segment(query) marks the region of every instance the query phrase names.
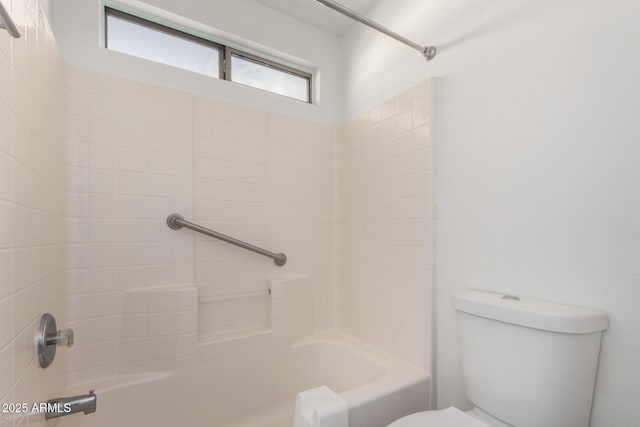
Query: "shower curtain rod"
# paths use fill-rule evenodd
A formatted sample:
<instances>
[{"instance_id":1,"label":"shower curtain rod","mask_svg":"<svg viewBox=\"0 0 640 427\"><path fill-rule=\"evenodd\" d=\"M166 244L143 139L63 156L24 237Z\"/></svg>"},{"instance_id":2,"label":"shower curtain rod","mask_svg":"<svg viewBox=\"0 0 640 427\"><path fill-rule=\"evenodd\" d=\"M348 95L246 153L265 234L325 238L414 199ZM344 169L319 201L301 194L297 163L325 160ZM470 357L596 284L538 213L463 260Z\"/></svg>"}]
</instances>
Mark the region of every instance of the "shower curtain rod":
<instances>
[{"instance_id":1,"label":"shower curtain rod","mask_svg":"<svg viewBox=\"0 0 640 427\"><path fill-rule=\"evenodd\" d=\"M15 38L20 38L21 35L19 31L9 14L6 10L0 1L0 29L6 29L11 36Z\"/></svg>"},{"instance_id":2,"label":"shower curtain rod","mask_svg":"<svg viewBox=\"0 0 640 427\"><path fill-rule=\"evenodd\" d=\"M333 0L315 0L318 2L352 19L383 33L412 48L422 53L423 56L428 60L434 59L437 49L433 46L423 46L415 42L404 37L397 33L358 13L353 10L348 8Z\"/></svg>"}]
</instances>

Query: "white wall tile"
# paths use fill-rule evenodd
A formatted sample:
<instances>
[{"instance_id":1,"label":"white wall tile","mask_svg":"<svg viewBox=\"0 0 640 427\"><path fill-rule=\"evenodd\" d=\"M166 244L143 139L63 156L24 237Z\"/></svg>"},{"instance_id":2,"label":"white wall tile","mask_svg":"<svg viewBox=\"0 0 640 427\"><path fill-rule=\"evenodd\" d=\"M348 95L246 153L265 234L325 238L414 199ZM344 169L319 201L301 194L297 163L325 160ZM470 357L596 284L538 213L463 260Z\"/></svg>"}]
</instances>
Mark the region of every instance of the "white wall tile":
<instances>
[{"instance_id":1,"label":"white wall tile","mask_svg":"<svg viewBox=\"0 0 640 427\"><path fill-rule=\"evenodd\" d=\"M145 172L147 169L147 154L145 150L139 149L138 150L122 148L118 150L118 169L120 170L136 172Z\"/></svg>"},{"instance_id":2,"label":"white wall tile","mask_svg":"<svg viewBox=\"0 0 640 427\"><path fill-rule=\"evenodd\" d=\"M415 94L423 92L422 85L409 90L370 110L365 120L356 119L343 128L341 171L341 253L340 324L349 332L365 339L393 354L426 369L430 367L433 270L433 139L427 124L431 122L430 98L425 102Z\"/></svg>"},{"instance_id":3,"label":"white wall tile","mask_svg":"<svg viewBox=\"0 0 640 427\"><path fill-rule=\"evenodd\" d=\"M120 330L121 318L114 316L109 317L93 318L89 320L88 330L89 336L89 344L107 341L114 341L120 338Z\"/></svg>"},{"instance_id":4,"label":"white wall tile","mask_svg":"<svg viewBox=\"0 0 640 427\"><path fill-rule=\"evenodd\" d=\"M94 193L117 194L118 190L118 176L117 172L113 170L97 169L89 169L89 192Z\"/></svg>"},{"instance_id":5,"label":"white wall tile","mask_svg":"<svg viewBox=\"0 0 640 427\"><path fill-rule=\"evenodd\" d=\"M61 60L52 38L52 32L36 1L4 3L15 17L23 35L22 39L11 39L4 30L0 35L0 126L5 132L0 142L0 248L0 396L30 400L45 395L56 395L62 392L65 382L65 366L59 366L45 374L36 368L33 338L35 327L43 311L53 312L63 323L65 318L63 307L67 289L64 281L66 265L65 254L69 253L69 265L84 264L76 250L65 250L65 228L73 223L65 222L66 186L82 193L88 189L83 150L76 143L86 141L88 132L85 122L64 112L65 96L63 89ZM81 224L75 224L74 235L80 241L87 237ZM69 94L69 108L75 111L81 101ZM14 425L26 425L29 419L17 417L10 422ZM65 174L65 157L69 157L74 166ZM63 128L67 129L68 141L64 140Z\"/></svg>"},{"instance_id":6,"label":"white wall tile","mask_svg":"<svg viewBox=\"0 0 640 427\"><path fill-rule=\"evenodd\" d=\"M116 364L118 360L118 347L117 342L99 342L97 343L89 344L88 347L89 351L88 366L90 370L97 368Z\"/></svg>"},{"instance_id":7,"label":"white wall tile","mask_svg":"<svg viewBox=\"0 0 640 427\"><path fill-rule=\"evenodd\" d=\"M195 310L184 312L179 312L175 313L175 325L177 334L189 334L197 332L198 319L197 318L197 309L193 309Z\"/></svg>"},{"instance_id":8,"label":"white wall tile","mask_svg":"<svg viewBox=\"0 0 640 427\"><path fill-rule=\"evenodd\" d=\"M147 336L163 336L176 335L175 326L174 312L169 312L167 313L149 313L147 316Z\"/></svg>"},{"instance_id":9,"label":"white wall tile","mask_svg":"<svg viewBox=\"0 0 640 427\"><path fill-rule=\"evenodd\" d=\"M0 372L4 381L0 382L0 395L4 395L3 396L9 392L13 384L13 375L14 371L12 362L13 348L10 342L9 344L0 349Z\"/></svg>"},{"instance_id":10,"label":"white wall tile","mask_svg":"<svg viewBox=\"0 0 640 427\"><path fill-rule=\"evenodd\" d=\"M93 243L107 243L118 242L118 222L114 219L92 219L88 221L88 232L89 241ZM91 253L90 255L90 261L91 259Z\"/></svg>"},{"instance_id":11,"label":"white wall tile","mask_svg":"<svg viewBox=\"0 0 640 427\"><path fill-rule=\"evenodd\" d=\"M122 320L122 338L139 338L147 336L147 314L133 314L131 315L123 315Z\"/></svg>"},{"instance_id":12,"label":"white wall tile","mask_svg":"<svg viewBox=\"0 0 640 427\"><path fill-rule=\"evenodd\" d=\"M114 267L118 266L118 245L115 244L99 243L89 245L88 260L88 264L89 268L95 268Z\"/></svg>"},{"instance_id":13,"label":"white wall tile","mask_svg":"<svg viewBox=\"0 0 640 427\"><path fill-rule=\"evenodd\" d=\"M148 353L151 360L161 360L172 359L176 357L176 340L174 336L163 336L159 337L150 337L146 339Z\"/></svg>"},{"instance_id":14,"label":"white wall tile","mask_svg":"<svg viewBox=\"0 0 640 427\"><path fill-rule=\"evenodd\" d=\"M333 308L337 277L330 272L335 263L334 242L337 237L338 208L335 131L326 126L211 101L136 82L71 68L67 83L73 127L66 137L76 144L69 168L75 178L69 183L68 210L87 220L86 246L77 245L68 249L77 259L73 268L86 269L86 286L73 286L67 300L69 313L88 334L120 320L117 335L104 331L96 335L100 345L111 340L120 343L104 357L95 354L100 347L87 342L86 368L71 366L71 379L87 380L116 372L175 368L175 359L195 354L198 329L196 289L174 291L158 288L143 290L150 286L170 286L196 283L200 295L221 295L264 290L266 277L302 271L320 278L308 295L314 294L317 304L306 315L290 307L300 326L290 328L295 338L315 330L335 326L336 316ZM172 231L165 226L166 215L178 211L188 219L275 251L286 251L290 262L282 270L258 255L195 234L187 230ZM267 298L239 298L212 321L219 332L267 327ZM152 348L166 344L172 339L165 354L155 355ZM132 338L145 337L144 342L135 342ZM86 112L78 106L88 104ZM78 233L83 244L84 233Z\"/></svg>"},{"instance_id":15,"label":"white wall tile","mask_svg":"<svg viewBox=\"0 0 640 427\"><path fill-rule=\"evenodd\" d=\"M120 310L120 301L119 294L115 292L108 293L93 293L89 294L88 306L89 308L89 313L92 318L118 315Z\"/></svg>"},{"instance_id":16,"label":"white wall tile","mask_svg":"<svg viewBox=\"0 0 640 427\"><path fill-rule=\"evenodd\" d=\"M69 321L80 320L86 320L88 313L88 295L72 295L65 298L67 311L67 317Z\"/></svg>"},{"instance_id":17,"label":"white wall tile","mask_svg":"<svg viewBox=\"0 0 640 427\"><path fill-rule=\"evenodd\" d=\"M145 197L139 196L126 196L124 195L119 197L118 202L118 217L122 219L142 219L146 218L147 206L147 202Z\"/></svg>"},{"instance_id":18,"label":"white wall tile","mask_svg":"<svg viewBox=\"0 0 640 427\"><path fill-rule=\"evenodd\" d=\"M118 276L118 268L95 268L88 271L88 283L91 283L90 293L103 293L116 291L119 289Z\"/></svg>"},{"instance_id":19,"label":"white wall tile","mask_svg":"<svg viewBox=\"0 0 640 427\"><path fill-rule=\"evenodd\" d=\"M4 297L0 302L0 348L1 348L10 343L13 337L13 318L12 297Z\"/></svg>"},{"instance_id":20,"label":"white wall tile","mask_svg":"<svg viewBox=\"0 0 640 427\"><path fill-rule=\"evenodd\" d=\"M157 291L152 291L147 293L147 307L149 313L168 313L174 311L174 297L172 293Z\"/></svg>"},{"instance_id":21,"label":"white wall tile","mask_svg":"<svg viewBox=\"0 0 640 427\"><path fill-rule=\"evenodd\" d=\"M123 293L121 298L122 302L122 310L123 314L145 314L147 311L147 292L133 291Z\"/></svg>"},{"instance_id":22,"label":"white wall tile","mask_svg":"<svg viewBox=\"0 0 640 427\"><path fill-rule=\"evenodd\" d=\"M103 169L117 169L118 165L118 151L116 147L108 145L96 144L89 144L89 167Z\"/></svg>"},{"instance_id":23,"label":"white wall tile","mask_svg":"<svg viewBox=\"0 0 640 427\"><path fill-rule=\"evenodd\" d=\"M88 213L90 218L116 218L118 214L118 206L117 202L118 200L116 196L111 194L92 194L94 193L88 195Z\"/></svg>"}]
</instances>

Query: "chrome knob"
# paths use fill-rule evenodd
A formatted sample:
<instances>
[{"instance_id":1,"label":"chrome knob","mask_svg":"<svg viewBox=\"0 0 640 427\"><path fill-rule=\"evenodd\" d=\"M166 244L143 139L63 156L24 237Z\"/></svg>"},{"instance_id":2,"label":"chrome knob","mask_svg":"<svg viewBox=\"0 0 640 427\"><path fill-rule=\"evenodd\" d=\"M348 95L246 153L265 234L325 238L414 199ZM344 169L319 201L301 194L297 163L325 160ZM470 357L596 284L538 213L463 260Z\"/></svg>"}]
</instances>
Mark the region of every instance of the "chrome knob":
<instances>
[{"instance_id":1,"label":"chrome knob","mask_svg":"<svg viewBox=\"0 0 640 427\"><path fill-rule=\"evenodd\" d=\"M70 328L60 330L54 335L50 335L46 337L46 344L49 345L65 346L69 348L73 346L74 342L74 331Z\"/></svg>"},{"instance_id":2,"label":"chrome knob","mask_svg":"<svg viewBox=\"0 0 640 427\"><path fill-rule=\"evenodd\" d=\"M37 337L37 351L39 364L43 368L47 367L54 361L57 346L61 346L72 347L74 343L74 334L73 330L69 328L58 331L55 319L50 313L45 313L41 319L40 326Z\"/></svg>"}]
</instances>

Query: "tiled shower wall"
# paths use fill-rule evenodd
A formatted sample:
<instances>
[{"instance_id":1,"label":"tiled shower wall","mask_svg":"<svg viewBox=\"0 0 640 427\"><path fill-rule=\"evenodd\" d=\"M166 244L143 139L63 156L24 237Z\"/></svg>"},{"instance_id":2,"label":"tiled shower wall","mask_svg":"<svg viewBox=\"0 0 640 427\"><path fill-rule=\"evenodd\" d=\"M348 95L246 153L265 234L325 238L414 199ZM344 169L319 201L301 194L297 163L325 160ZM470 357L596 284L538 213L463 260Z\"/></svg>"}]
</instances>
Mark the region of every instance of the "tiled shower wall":
<instances>
[{"instance_id":1,"label":"tiled shower wall","mask_svg":"<svg viewBox=\"0 0 640 427\"><path fill-rule=\"evenodd\" d=\"M61 325L65 322L64 297L65 256L64 248L65 184L63 122L59 107L63 102L62 90L63 67L54 36L44 14L36 1L2 1L23 34L20 39L11 39L6 31L0 31L0 402L39 402L59 395L65 387L65 351L59 351L57 362L45 371L39 367L35 357L34 338L41 314L47 312L54 314ZM44 416L36 414L26 417L22 414L1 412L0 426L44 425Z\"/></svg>"},{"instance_id":2,"label":"tiled shower wall","mask_svg":"<svg viewBox=\"0 0 640 427\"><path fill-rule=\"evenodd\" d=\"M339 309L339 323L345 330L387 351L426 369L431 369L435 339L432 326L433 292L433 191L435 138L434 129L434 81L430 79L404 92L371 110L345 126L341 146L341 267Z\"/></svg>"},{"instance_id":3,"label":"tiled shower wall","mask_svg":"<svg viewBox=\"0 0 640 427\"><path fill-rule=\"evenodd\" d=\"M67 367L69 384L116 374L173 368L177 359L197 352L197 339L267 327L266 278L310 274L313 300L313 325L319 330L338 326L414 363L429 368L431 283L432 149L430 86L426 83L384 104L345 128L341 143L334 128L302 120L226 104L146 84L62 65L44 14L34 3L17 1L12 8L25 37L14 41L0 31L0 73L5 77L0 82L0 129L8 130L0 140L0 342L0 397L5 401L45 400L62 392ZM45 372L36 367L32 339L40 313L54 312L60 325L76 329L76 347L59 351L57 362ZM278 268L269 260L185 230L172 231L165 224L166 215L173 212L228 234L288 255L288 265ZM205 302L194 306L195 290ZM168 351L160 355L153 350L159 346ZM14 423L3 415L1 423Z\"/></svg>"},{"instance_id":4,"label":"tiled shower wall","mask_svg":"<svg viewBox=\"0 0 640 427\"><path fill-rule=\"evenodd\" d=\"M316 328L323 329L334 326L331 298L335 294L334 243L336 239L337 199L335 160L336 140L333 128L270 113L234 106L139 82L69 67L66 85L68 167L69 228L72 236L67 304L70 324L77 332L77 345L69 353L69 381L76 382L115 374L170 368L176 357L193 353L192 328L178 336L178 315L169 310L163 318L168 332L161 337L148 335L159 326L149 322L150 301L141 301L134 320L125 305L138 288L185 284L197 286L200 301L198 331L201 340L267 328L266 278L306 272L312 276ZM288 256L287 266L277 267L268 259L185 229L176 231L167 228L166 216L176 211L191 221ZM123 339L147 339L150 345L134 350L120 346ZM172 345L175 349L159 357L150 340ZM131 337L131 329L140 333Z\"/></svg>"},{"instance_id":5,"label":"tiled shower wall","mask_svg":"<svg viewBox=\"0 0 640 427\"><path fill-rule=\"evenodd\" d=\"M69 249L69 278L66 301L70 325L76 332L76 345L69 353L69 374L71 383L130 371L133 361L142 371L166 359L162 356L151 357L153 343L147 339L147 328L154 328L145 314L141 325L132 326L130 315L144 315L148 300L142 301L143 308L133 313L126 310L126 292L133 289L193 282L193 237L188 233L174 232L165 225L167 213L178 211L189 217L193 212L191 96L126 80L68 67L65 92L67 113L68 202L69 208L68 226L71 242ZM122 340L145 337L149 353L132 358L127 350L120 345ZM139 330L139 336L131 336L131 330Z\"/></svg>"},{"instance_id":6,"label":"tiled shower wall","mask_svg":"<svg viewBox=\"0 0 640 427\"><path fill-rule=\"evenodd\" d=\"M284 252L288 258L286 266L278 267L270 260L201 235L196 236L196 280L200 293L209 302L200 304L200 335L214 335L231 330L249 330L264 327L265 311L265 278L301 273L311 274L314 283L315 321L318 328L325 329L333 325L331 298L335 285L333 265L337 210L335 158L336 140L333 129L327 126L257 110L242 108L206 99L194 98L194 138L195 220L203 225L276 252ZM243 298L223 298L240 294Z\"/></svg>"}]
</instances>

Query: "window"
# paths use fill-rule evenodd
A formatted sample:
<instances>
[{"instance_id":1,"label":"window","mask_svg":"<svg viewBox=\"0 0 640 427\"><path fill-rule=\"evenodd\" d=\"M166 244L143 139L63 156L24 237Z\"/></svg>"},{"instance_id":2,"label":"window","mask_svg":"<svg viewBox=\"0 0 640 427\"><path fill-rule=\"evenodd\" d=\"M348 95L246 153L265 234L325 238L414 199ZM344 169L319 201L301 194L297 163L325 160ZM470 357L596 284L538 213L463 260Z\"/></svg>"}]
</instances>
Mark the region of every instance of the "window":
<instances>
[{"instance_id":1,"label":"window","mask_svg":"<svg viewBox=\"0 0 640 427\"><path fill-rule=\"evenodd\" d=\"M189 70L217 78L221 77L220 60L224 50L223 46L201 38L133 16L111 8L105 8L106 30L105 46L109 49Z\"/></svg>"},{"instance_id":2,"label":"window","mask_svg":"<svg viewBox=\"0 0 640 427\"><path fill-rule=\"evenodd\" d=\"M310 76L306 75L302 75L299 71L284 67L244 53L231 51L231 64L230 80L236 82L282 95L305 101L310 102Z\"/></svg>"},{"instance_id":3,"label":"window","mask_svg":"<svg viewBox=\"0 0 640 427\"><path fill-rule=\"evenodd\" d=\"M105 6L105 48L192 71L212 77L231 81L303 101L311 104L311 74L275 62L172 28Z\"/></svg>"}]
</instances>

